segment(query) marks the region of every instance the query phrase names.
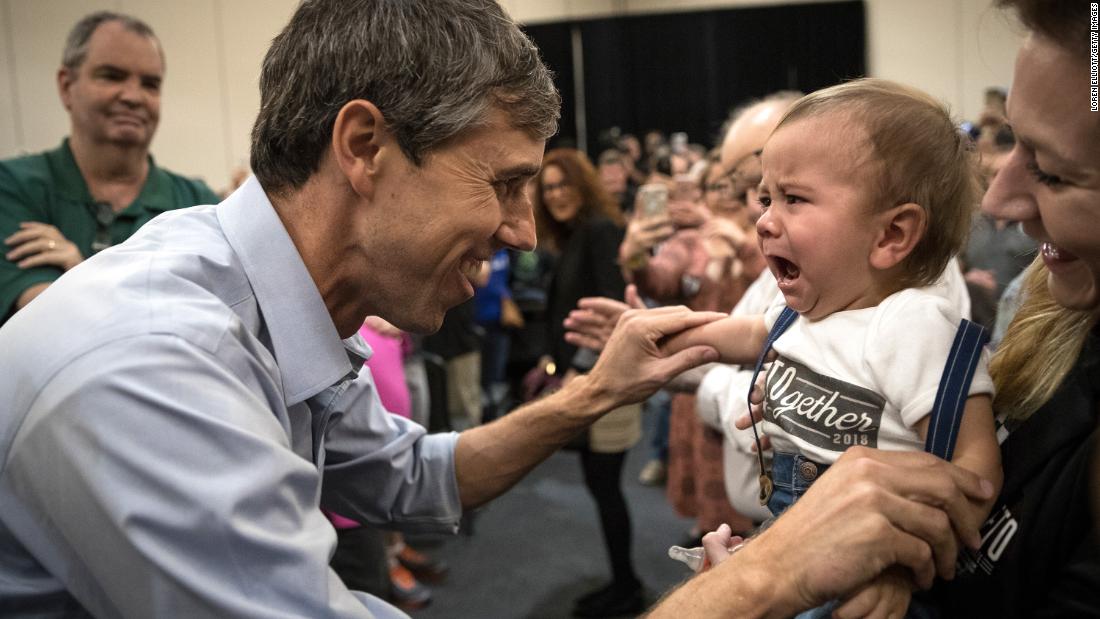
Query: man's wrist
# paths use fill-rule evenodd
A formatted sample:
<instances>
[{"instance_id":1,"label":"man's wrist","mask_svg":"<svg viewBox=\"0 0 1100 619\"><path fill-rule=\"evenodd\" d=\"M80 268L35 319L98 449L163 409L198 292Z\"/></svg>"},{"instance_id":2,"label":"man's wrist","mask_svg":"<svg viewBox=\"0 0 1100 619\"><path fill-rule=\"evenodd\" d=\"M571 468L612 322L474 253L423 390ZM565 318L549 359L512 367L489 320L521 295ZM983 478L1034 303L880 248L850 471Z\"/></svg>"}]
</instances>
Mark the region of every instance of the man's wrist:
<instances>
[{"instance_id":1,"label":"man's wrist","mask_svg":"<svg viewBox=\"0 0 1100 619\"><path fill-rule=\"evenodd\" d=\"M736 553L718 565L694 577L656 606L648 616L654 619L674 619L685 616L729 616L743 618L785 617L794 616L794 612L783 613L777 609L788 605L777 604L775 599L778 589L775 584L776 574L770 570L766 562L761 564L756 557L742 556L750 545L745 545Z\"/></svg>"},{"instance_id":2,"label":"man's wrist","mask_svg":"<svg viewBox=\"0 0 1100 619\"><path fill-rule=\"evenodd\" d=\"M595 377L590 374L579 374L562 391L570 390L569 399L573 410L586 415L591 414L599 416L621 405L621 397L614 393Z\"/></svg>"},{"instance_id":3,"label":"man's wrist","mask_svg":"<svg viewBox=\"0 0 1100 619\"><path fill-rule=\"evenodd\" d=\"M790 595L792 591L787 591L780 585L783 581L773 570L775 563L746 540L738 549L736 553L722 564L733 572L722 577L731 580L730 592L737 602L736 606L744 612L746 617L789 617L799 612Z\"/></svg>"},{"instance_id":4,"label":"man's wrist","mask_svg":"<svg viewBox=\"0 0 1100 619\"><path fill-rule=\"evenodd\" d=\"M799 545L792 546L787 530L775 531L766 526L762 531L746 540L742 547L732 559L737 559L738 571L747 581L739 584L759 600L765 617L792 617L803 611L825 603L828 599L817 599L809 582L811 578L811 572L804 556L800 557L797 550L791 550Z\"/></svg>"}]
</instances>

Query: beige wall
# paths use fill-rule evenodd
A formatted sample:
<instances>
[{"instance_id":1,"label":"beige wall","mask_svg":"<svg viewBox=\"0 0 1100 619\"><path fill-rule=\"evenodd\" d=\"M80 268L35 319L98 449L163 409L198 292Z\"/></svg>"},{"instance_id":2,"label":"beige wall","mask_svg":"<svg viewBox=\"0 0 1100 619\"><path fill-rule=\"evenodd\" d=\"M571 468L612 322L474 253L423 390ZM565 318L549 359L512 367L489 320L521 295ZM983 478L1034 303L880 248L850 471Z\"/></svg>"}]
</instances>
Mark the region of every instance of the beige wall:
<instances>
[{"instance_id":1,"label":"beige wall","mask_svg":"<svg viewBox=\"0 0 1100 619\"><path fill-rule=\"evenodd\" d=\"M203 177L217 190L226 185L232 167L247 163L249 131L258 106L258 67L269 42L293 12L295 0L0 0L0 158L55 146L68 131L68 119L57 98L54 79L65 34L78 17L101 7L131 13L150 22L166 49L167 65L161 124L152 149L161 164L182 173ZM948 102L962 118L975 118L980 107L982 90L989 85L1008 85L1019 35L996 10L989 9L990 0L867 0L869 73L911 83ZM694 10L779 3L770 1L706 0L501 0L514 18L528 23L662 11Z\"/></svg>"},{"instance_id":2,"label":"beige wall","mask_svg":"<svg viewBox=\"0 0 1100 619\"><path fill-rule=\"evenodd\" d=\"M867 4L868 44L868 70L871 75L910 83L949 103L958 117L975 120L981 110L983 90L989 86L1009 87L1011 81L1014 58L1021 40L1020 32L1007 15L993 8L984 0L923 0L919 2L900 0L870 0Z\"/></svg>"}]
</instances>

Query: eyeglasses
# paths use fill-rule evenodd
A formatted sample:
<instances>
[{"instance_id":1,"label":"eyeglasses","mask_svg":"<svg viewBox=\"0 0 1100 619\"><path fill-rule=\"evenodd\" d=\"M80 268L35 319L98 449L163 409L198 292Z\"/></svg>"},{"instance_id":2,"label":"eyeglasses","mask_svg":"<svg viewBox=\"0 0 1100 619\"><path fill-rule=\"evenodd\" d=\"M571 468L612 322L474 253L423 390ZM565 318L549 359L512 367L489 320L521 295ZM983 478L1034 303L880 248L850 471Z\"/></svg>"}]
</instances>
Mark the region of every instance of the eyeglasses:
<instances>
[{"instance_id":1,"label":"eyeglasses","mask_svg":"<svg viewBox=\"0 0 1100 619\"><path fill-rule=\"evenodd\" d=\"M572 186L565 182L560 182L558 183L549 183L543 184L541 190L543 194L548 194L553 192L557 190L563 190Z\"/></svg>"},{"instance_id":2,"label":"eyeglasses","mask_svg":"<svg viewBox=\"0 0 1100 619\"><path fill-rule=\"evenodd\" d=\"M762 179L762 173L760 157L761 151L757 150L750 153L736 162L727 176L731 185L729 197L744 200L748 191L758 186Z\"/></svg>"},{"instance_id":3,"label":"eyeglasses","mask_svg":"<svg viewBox=\"0 0 1100 619\"><path fill-rule=\"evenodd\" d=\"M726 180L715 182L704 185L704 191L708 193L718 193L721 197L728 198L733 197L733 183Z\"/></svg>"}]
</instances>

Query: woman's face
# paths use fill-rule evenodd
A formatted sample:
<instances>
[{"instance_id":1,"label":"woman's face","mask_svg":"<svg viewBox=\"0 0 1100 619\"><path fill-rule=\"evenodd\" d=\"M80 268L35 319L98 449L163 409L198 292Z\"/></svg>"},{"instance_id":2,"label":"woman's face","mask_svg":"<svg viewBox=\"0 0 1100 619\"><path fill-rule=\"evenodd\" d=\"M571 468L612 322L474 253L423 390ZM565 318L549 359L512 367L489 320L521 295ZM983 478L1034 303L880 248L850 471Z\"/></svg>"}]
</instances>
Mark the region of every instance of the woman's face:
<instances>
[{"instance_id":1,"label":"woman's face","mask_svg":"<svg viewBox=\"0 0 1100 619\"><path fill-rule=\"evenodd\" d=\"M581 210L582 198L577 188L568 183L562 170L557 165L548 165L543 169L541 182L542 202L553 219L560 223L567 223L573 221Z\"/></svg>"},{"instance_id":2,"label":"woman's face","mask_svg":"<svg viewBox=\"0 0 1100 619\"><path fill-rule=\"evenodd\" d=\"M1048 285L1055 300L1069 309L1096 310L1100 307L1100 115L1089 111L1089 71L1085 59L1041 36L1031 35L1017 57L1013 84L1008 103L1008 117L1018 140L985 196L982 209L995 217L1022 222L1024 231L1040 242L1040 253L1050 272Z\"/></svg>"}]
</instances>

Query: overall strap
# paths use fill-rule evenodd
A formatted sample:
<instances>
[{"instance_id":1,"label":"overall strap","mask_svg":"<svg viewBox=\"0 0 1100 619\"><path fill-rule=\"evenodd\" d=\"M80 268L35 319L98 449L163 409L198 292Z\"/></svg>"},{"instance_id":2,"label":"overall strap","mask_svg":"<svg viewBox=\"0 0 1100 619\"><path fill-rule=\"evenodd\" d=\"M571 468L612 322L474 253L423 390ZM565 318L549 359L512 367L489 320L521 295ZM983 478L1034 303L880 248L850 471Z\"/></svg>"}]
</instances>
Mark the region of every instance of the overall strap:
<instances>
[{"instance_id":1,"label":"overall strap","mask_svg":"<svg viewBox=\"0 0 1100 619\"><path fill-rule=\"evenodd\" d=\"M759 374L774 343L798 317L798 313L789 307L784 307L771 329L759 356L754 369L747 398L750 412L752 407L751 392L757 381ZM760 484L760 493L759 498L762 505L767 504L772 491L772 480L767 476L760 439L755 422L752 427L757 449L758 462L760 474L759 480Z\"/></svg>"},{"instance_id":2,"label":"overall strap","mask_svg":"<svg viewBox=\"0 0 1100 619\"><path fill-rule=\"evenodd\" d=\"M958 329L941 377L929 423L925 447L925 451L950 461L952 457L971 383L984 345L988 340L988 335L984 327L963 318Z\"/></svg>"}]
</instances>

